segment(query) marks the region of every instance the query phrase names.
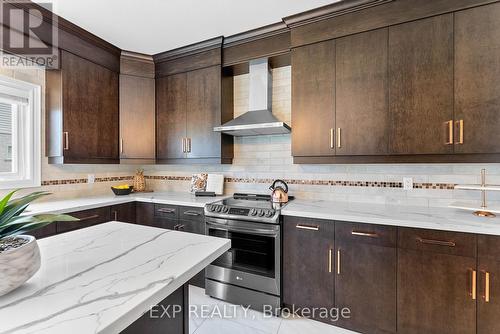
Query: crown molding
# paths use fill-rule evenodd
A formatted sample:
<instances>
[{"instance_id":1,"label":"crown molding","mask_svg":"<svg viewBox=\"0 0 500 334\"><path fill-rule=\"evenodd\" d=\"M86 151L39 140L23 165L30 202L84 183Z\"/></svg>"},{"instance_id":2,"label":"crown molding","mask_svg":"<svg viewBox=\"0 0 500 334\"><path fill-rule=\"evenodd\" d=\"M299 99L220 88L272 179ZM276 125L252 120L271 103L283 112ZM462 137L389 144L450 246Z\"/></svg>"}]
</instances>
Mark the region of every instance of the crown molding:
<instances>
[{"instance_id":1,"label":"crown molding","mask_svg":"<svg viewBox=\"0 0 500 334\"><path fill-rule=\"evenodd\" d=\"M222 46L223 40L223 36L216 37L206 40L188 45L164 52L153 55L154 62L163 62L168 61L179 58L194 55L203 52L223 47Z\"/></svg>"}]
</instances>

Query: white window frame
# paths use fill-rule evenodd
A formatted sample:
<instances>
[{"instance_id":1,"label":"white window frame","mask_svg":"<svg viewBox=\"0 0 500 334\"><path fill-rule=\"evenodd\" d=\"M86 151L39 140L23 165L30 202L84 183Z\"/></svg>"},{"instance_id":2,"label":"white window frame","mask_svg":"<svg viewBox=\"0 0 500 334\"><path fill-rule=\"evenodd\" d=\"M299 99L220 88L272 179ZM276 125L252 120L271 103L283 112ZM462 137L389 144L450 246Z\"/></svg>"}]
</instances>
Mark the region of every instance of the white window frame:
<instances>
[{"instance_id":1,"label":"white window frame","mask_svg":"<svg viewBox=\"0 0 500 334\"><path fill-rule=\"evenodd\" d=\"M0 101L10 103L14 102L3 96L2 93L6 94L25 102L18 102L13 109L12 154L13 167L11 172L0 172L0 189L11 189L35 187L41 187L41 87L38 85L18 80L8 77L0 75Z\"/></svg>"}]
</instances>

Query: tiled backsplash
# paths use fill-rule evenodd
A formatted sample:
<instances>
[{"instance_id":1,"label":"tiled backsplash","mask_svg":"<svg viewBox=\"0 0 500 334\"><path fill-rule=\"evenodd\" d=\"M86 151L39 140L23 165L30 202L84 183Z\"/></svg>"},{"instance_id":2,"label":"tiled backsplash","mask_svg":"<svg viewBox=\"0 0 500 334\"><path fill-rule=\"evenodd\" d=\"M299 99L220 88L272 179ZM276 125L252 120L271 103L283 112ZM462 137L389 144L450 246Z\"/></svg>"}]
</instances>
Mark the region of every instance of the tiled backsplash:
<instances>
[{"instance_id":1,"label":"tiled backsplash","mask_svg":"<svg viewBox=\"0 0 500 334\"><path fill-rule=\"evenodd\" d=\"M204 172L221 173L226 177L225 192L251 192L266 193L271 180L278 178L290 181L290 192L298 198L334 200L377 203L397 203L424 206L445 206L458 199L474 201L480 198L478 192L452 190L453 184L464 183L478 183L481 168L487 168L488 182L500 184L500 164L405 164L321 165L294 165L292 160L290 135L239 137L235 138L235 157L232 165L158 165L144 166L148 186L156 190L188 191L190 176L194 173ZM117 165L49 165L46 157L42 157L42 189L54 192L53 198L65 198L104 194L110 194L110 185L130 180L137 166ZM273 112L277 118L291 124L291 67L285 67L273 70ZM235 76L235 115L248 111L248 75ZM0 74L39 84L44 87L45 76L43 70L6 70L0 68ZM402 190L402 177L413 177L414 190ZM87 174L95 174L96 184L87 184ZM500 203L500 194L489 194L489 200Z\"/></svg>"}]
</instances>

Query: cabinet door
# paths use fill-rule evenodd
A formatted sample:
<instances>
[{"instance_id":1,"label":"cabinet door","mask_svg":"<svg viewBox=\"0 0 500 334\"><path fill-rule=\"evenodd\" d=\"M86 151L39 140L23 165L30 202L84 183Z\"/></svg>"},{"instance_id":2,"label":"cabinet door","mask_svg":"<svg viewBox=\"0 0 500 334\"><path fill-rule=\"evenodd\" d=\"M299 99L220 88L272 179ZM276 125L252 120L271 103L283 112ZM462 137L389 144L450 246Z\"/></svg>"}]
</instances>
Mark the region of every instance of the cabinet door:
<instances>
[{"instance_id":1,"label":"cabinet door","mask_svg":"<svg viewBox=\"0 0 500 334\"><path fill-rule=\"evenodd\" d=\"M214 66L208 68L192 71L187 73L187 116L188 158L214 158L221 156L221 134L213 131L213 127L221 124L221 66Z\"/></svg>"},{"instance_id":2,"label":"cabinet door","mask_svg":"<svg viewBox=\"0 0 500 334\"><path fill-rule=\"evenodd\" d=\"M136 202L136 214L135 223L138 224L147 226L151 226L153 225L154 215L154 204L152 203Z\"/></svg>"},{"instance_id":3,"label":"cabinet door","mask_svg":"<svg viewBox=\"0 0 500 334\"><path fill-rule=\"evenodd\" d=\"M64 156L72 159L72 161L81 162L92 159L119 159L119 102L118 98L119 92L119 75L101 66L64 51L61 51L61 66L62 72L63 130L67 135L67 140L65 144Z\"/></svg>"},{"instance_id":4,"label":"cabinet door","mask_svg":"<svg viewBox=\"0 0 500 334\"><path fill-rule=\"evenodd\" d=\"M495 334L500 332L500 323L497 316L500 314L500 260L491 258L489 259L480 259L478 263L478 290L477 333L480 334Z\"/></svg>"},{"instance_id":5,"label":"cabinet door","mask_svg":"<svg viewBox=\"0 0 500 334\"><path fill-rule=\"evenodd\" d=\"M455 145L455 153L500 153L500 31L500 4L498 3L455 13Z\"/></svg>"},{"instance_id":6,"label":"cabinet door","mask_svg":"<svg viewBox=\"0 0 500 334\"><path fill-rule=\"evenodd\" d=\"M398 332L410 334L414 333L445 334L472 334L476 332L476 303L471 294L473 289L472 284L472 276L476 266L476 258L439 254L414 250L400 249L398 257Z\"/></svg>"},{"instance_id":7,"label":"cabinet door","mask_svg":"<svg viewBox=\"0 0 500 334\"><path fill-rule=\"evenodd\" d=\"M22 234L25 234L33 236L37 239L40 239L52 236L56 234L56 223L53 223L40 228Z\"/></svg>"},{"instance_id":8,"label":"cabinet door","mask_svg":"<svg viewBox=\"0 0 500 334\"><path fill-rule=\"evenodd\" d=\"M390 131L390 154L444 154L453 152L452 139L448 130L448 122L453 122L453 14L448 14L389 27L389 107L391 120Z\"/></svg>"},{"instance_id":9,"label":"cabinet door","mask_svg":"<svg viewBox=\"0 0 500 334\"><path fill-rule=\"evenodd\" d=\"M396 333L397 300L396 296L397 280L397 250L396 246L397 234L396 228L384 227L375 225L342 223L336 222L335 239L337 265L335 283L335 304L337 308L348 308L350 312L350 318L339 318L338 325L347 328L364 333Z\"/></svg>"},{"instance_id":10,"label":"cabinet door","mask_svg":"<svg viewBox=\"0 0 500 334\"><path fill-rule=\"evenodd\" d=\"M335 43L333 40L293 49L291 57L292 71L292 156L330 156L335 154L334 140L335 116Z\"/></svg>"},{"instance_id":11,"label":"cabinet door","mask_svg":"<svg viewBox=\"0 0 500 334\"><path fill-rule=\"evenodd\" d=\"M116 205L111 206L111 219L115 221L130 223L135 223L136 221L136 203L134 202L130 202L132 203L127 203Z\"/></svg>"},{"instance_id":12,"label":"cabinet door","mask_svg":"<svg viewBox=\"0 0 500 334\"><path fill-rule=\"evenodd\" d=\"M323 307L332 308L334 304L334 275L333 271L334 265L334 222L294 217L285 217L283 225L283 303L289 307ZM328 321L326 318L317 320Z\"/></svg>"},{"instance_id":13,"label":"cabinet door","mask_svg":"<svg viewBox=\"0 0 500 334\"><path fill-rule=\"evenodd\" d=\"M155 159L155 84L154 79L127 75L120 75L120 158L125 159Z\"/></svg>"},{"instance_id":14,"label":"cabinet door","mask_svg":"<svg viewBox=\"0 0 500 334\"><path fill-rule=\"evenodd\" d=\"M185 157L185 149L183 144L183 140L186 136L186 74L182 73L174 75L160 78L156 80L156 114L157 118L156 122L156 150L158 159L176 159Z\"/></svg>"},{"instance_id":15,"label":"cabinet door","mask_svg":"<svg viewBox=\"0 0 500 334\"><path fill-rule=\"evenodd\" d=\"M389 122L387 72L387 50L388 28L377 30L341 38L336 43L336 124L337 130L336 155L376 155L388 153L388 134Z\"/></svg>"}]
</instances>

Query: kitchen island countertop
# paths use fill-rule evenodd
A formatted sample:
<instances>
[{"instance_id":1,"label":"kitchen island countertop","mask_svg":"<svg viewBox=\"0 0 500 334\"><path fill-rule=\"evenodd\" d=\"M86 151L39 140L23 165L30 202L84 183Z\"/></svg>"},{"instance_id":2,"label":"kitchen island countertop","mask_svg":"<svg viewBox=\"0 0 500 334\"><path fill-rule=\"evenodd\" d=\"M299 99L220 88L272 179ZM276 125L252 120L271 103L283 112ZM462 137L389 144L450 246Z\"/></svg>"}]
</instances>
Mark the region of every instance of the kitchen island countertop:
<instances>
[{"instance_id":1,"label":"kitchen island countertop","mask_svg":"<svg viewBox=\"0 0 500 334\"><path fill-rule=\"evenodd\" d=\"M0 333L48 333L52 334L65 333L117 333L126 328L148 310L171 294L218 257L230 248L230 240L194 234L118 222L110 222L83 229L54 236L38 241L42 258L41 268L27 283L18 289L0 298Z\"/></svg>"}]
</instances>

